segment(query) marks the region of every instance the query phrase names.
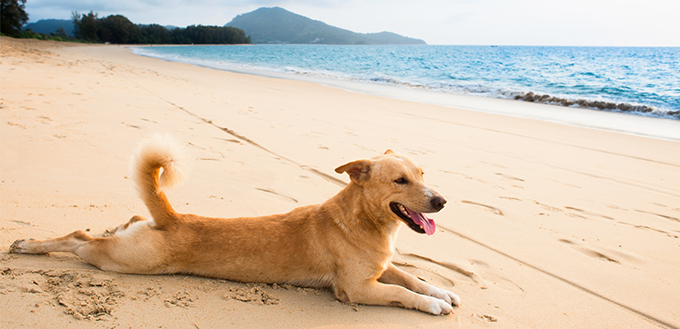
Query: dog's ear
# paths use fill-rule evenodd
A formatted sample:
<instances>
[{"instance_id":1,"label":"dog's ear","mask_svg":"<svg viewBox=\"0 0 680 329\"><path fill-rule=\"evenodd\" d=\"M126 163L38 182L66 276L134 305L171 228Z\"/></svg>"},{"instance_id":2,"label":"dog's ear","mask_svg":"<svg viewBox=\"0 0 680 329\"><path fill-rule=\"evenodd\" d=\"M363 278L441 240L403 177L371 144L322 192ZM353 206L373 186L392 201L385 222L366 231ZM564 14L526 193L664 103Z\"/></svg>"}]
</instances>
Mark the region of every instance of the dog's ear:
<instances>
[{"instance_id":1,"label":"dog's ear","mask_svg":"<svg viewBox=\"0 0 680 329\"><path fill-rule=\"evenodd\" d=\"M384 154L384 155L388 155L395 154L397 153L390 149L387 149Z\"/></svg>"},{"instance_id":2,"label":"dog's ear","mask_svg":"<svg viewBox=\"0 0 680 329\"><path fill-rule=\"evenodd\" d=\"M357 160L352 162L345 164L335 169L336 173L343 173L345 172L349 174L351 181L358 185L361 185L368 180L370 176L371 166L371 160Z\"/></svg>"}]
</instances>

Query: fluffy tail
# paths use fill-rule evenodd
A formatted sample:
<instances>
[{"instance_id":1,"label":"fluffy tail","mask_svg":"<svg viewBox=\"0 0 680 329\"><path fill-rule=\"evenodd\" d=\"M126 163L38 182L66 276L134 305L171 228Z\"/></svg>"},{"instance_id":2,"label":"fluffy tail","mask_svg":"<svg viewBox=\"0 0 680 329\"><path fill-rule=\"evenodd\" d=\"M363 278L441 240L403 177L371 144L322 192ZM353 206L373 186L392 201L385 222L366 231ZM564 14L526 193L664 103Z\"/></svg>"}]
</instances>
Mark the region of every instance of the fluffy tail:
<instances>
[{"instance_id":1,"label":"fluffy tail","mask_svg":"<svg viewBox=\"0 0 680 329\"><path fill-rule=\"evenodd\" d=\"M181 145L168 136L158 135L141 142L136 151L133 166L134 179L142 199L151 213L155 223L155 227L160 229L169 224L177 218L177 214L169 202L163 190L178 184L186 174L187 169L181 161L183 154Z\"/></svg>"}]
</instances>

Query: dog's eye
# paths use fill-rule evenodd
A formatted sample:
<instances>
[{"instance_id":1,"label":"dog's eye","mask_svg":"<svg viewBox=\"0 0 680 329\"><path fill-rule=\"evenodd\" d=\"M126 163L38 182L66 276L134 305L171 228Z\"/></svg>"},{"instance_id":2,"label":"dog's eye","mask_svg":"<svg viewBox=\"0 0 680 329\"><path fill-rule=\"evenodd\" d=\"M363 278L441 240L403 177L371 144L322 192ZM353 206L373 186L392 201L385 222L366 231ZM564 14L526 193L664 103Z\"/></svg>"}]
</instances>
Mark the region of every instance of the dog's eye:
<instances>
[{"instance_id":1,"label":"dog's eye","mask_svg":"<svg viewBox=\"0 0 680 329\"><path fill-rule=\"evenodd\" d=\"M395 180L394 179L394 183L401 185L403 185L408 184L408 180L403 177L400 178Z\"/></svg>"}]
</instances>

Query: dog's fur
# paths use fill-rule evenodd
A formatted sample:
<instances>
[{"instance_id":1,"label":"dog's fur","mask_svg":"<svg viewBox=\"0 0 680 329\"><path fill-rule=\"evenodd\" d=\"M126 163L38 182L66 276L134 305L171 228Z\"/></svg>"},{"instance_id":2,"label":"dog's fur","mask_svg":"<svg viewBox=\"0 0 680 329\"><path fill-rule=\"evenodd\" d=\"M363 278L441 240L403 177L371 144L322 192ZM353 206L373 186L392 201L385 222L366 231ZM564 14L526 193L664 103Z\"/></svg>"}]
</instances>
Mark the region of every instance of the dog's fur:
<instances>
[{"instance_id":1,"label":"dog's fur","mask_svg":"<svg viewBox=\"0 0 680 329\"><path fill-rule=\"evenodd\" d=\"M127 223L118 227L112 237L94 238L80 230L60 238L40 241L32 240L17 240L9 248L10 253L38 254L52 252L72 252L99 269L123 273L154 274L182 273L245 282L281 283L312 287L330 287L339 300L346 303L401 306L433 314L447 314L461 302L457 295L424 282L390 264L398 229L402 221L419 233L426 231L404 213L404 206L419 214L440 211L446 201L435 191L425 186L421 168L408 158L388 150L384 155L348 163L337 168L336 173L349 173L351 183L336 195L322 204L301 207L284 214L252 218L208 218L190 214L180 214L174 211L162 189L179 181L183 172L178 156L178 144L163 137L157 137L140 144L134 165L135 177L141 196L153 218L149 220L136 215Z\"/></svg>"}]
</instances>

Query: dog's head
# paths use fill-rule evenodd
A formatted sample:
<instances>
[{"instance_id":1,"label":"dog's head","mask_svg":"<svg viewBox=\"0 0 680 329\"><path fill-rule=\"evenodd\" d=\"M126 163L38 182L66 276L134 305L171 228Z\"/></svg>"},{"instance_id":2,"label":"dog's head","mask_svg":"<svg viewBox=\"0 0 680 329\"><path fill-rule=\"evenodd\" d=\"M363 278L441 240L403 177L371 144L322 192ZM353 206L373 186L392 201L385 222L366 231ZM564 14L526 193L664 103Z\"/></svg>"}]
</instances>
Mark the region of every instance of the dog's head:
<instances>
[{"instance_id":1,"label":"dog's head","mask_svg":"<svg viewBox=\"0 0 680 329\"><path fill-rule=\"evenodd\" d=\"M385 154L371 159L359 160L348 163L335 169L337 173L348 173L352 183L362 187L365 200L374 207L378 207L390 220L400 220L404 222L413 230L419 233L426 233L431 236L435 231L435 222L427 217L422 213L431 213L440 211L444 206L446 201L439 193L424 184L422 168L416 164L409 158L387 149Z\"/></svg>"}]
</instances>

